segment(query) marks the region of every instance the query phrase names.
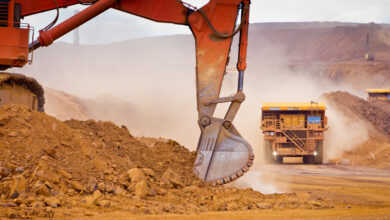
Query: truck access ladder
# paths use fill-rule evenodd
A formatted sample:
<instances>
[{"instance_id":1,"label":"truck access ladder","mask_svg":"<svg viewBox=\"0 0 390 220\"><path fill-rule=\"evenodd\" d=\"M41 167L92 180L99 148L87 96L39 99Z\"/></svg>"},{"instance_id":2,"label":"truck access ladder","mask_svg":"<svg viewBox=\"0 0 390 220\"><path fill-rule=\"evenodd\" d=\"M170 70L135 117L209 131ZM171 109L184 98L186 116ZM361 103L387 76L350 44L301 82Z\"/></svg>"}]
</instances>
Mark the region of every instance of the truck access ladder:
<instances>
[{"instance_id":1,"label":"truck access ladder","mask_svg":"<svg viewBox=\"0 0 390 220\"><path fill-rule=\"evenodd\" d=\"M308 130L307 133L307 145L309 149L313 149L315 144L314 133L314 131L312 130Z\"/></svg>"},{"instance_id":2,"label":"truck access ladder","mask_svg":"<svg viewBox=\"0 0 390 220\"><path fill-rule=\"evenodd\" d=\"M301 140L300 138L296 136L296 135L293 131L289 130L281 130L281 131L295 146L302 152L304 152L306 147L306 142Z\"/></svg>"}]
</instances>

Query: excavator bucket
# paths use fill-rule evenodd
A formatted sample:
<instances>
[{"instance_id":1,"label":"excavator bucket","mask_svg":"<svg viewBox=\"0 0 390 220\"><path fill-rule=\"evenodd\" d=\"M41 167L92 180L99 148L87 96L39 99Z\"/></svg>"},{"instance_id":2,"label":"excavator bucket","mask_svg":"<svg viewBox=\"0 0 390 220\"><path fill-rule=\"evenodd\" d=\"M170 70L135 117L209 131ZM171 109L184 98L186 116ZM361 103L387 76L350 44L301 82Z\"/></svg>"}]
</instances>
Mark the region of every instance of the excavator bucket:
<instances>
[{"instance_id":1,"label":"excavator bucket","mask_svg":"<svg viewBox=\"0 0 390 220\"><path fill-rule=\"evenodd\" d=\"M243 175L244 173L248 171L253 162L254 156L253 151L249 143L240 136L233 134L226 129L218 122L214 122L205 128L204 132L201 139L196 160L195 159L194 170L195 174L201 179L207 182L211 182L217 184L224 184L232 181Z\"/></svg>"}]
</instances>

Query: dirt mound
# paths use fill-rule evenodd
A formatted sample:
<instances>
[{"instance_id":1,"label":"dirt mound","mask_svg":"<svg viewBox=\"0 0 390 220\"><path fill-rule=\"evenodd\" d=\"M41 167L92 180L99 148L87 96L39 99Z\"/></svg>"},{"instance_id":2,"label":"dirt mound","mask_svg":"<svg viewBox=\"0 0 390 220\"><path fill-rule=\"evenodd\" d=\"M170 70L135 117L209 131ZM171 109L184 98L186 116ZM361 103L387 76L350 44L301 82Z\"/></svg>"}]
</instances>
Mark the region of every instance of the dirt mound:
<instances>
[{"instance_id":1,"label":"dirt mound","mask_svg":"<svg viewBox=\"0 0 390 220\"><path fill-rule=\"evenodd\" d=\"M382 133L390 137L390 102L384 101L380 101L370 102L346 92L337 91L322 95L327 101L331 104L341 109L342 111L356 115L359 118L370 123L375 128Z\"/></svg>"},{"instance_id":2,"label":"dirt mound","mask_svg":"<svg viewBox=\"0 0 390 220\"><path fill-rule=\"evenodd\" d=\"M119 128L110 122L80 121L73 120L62 122L53 117L19 106L13 105L0 108L0 204L3 208L0 212L0 217L23 218L36 216L45 217L88 216L110 207L116 210L127 211L132 214L193 213L208 211L237 210L292 207L293 208L330 207L323 201L313 200L310 196L300 199L294 194L264 195L251 189L238 189L221 186L214 186L201 182L193 175L192 167L196 154L172 140L145 138L139 139L147 142L150 147L133 137L125 126Z\"/></svg>"},{"instance_id":3,"label":"dirt mound","mask_svg":"<svg viewBox=\"0 0 390 220\"><path fill-rule=\"evenodd\" d=\"M90 114L83 104L85 101L80 98L66 93L62 91L56 90L49 88L45 88L45 97L46 101L45 106L45 111L46 113L55 117L60 120L67 120L71 119L82 120L86 120L92 118Z\"/></svg>"},{"instance_id":4,"label":"dirt mound","mask_svg":"<svg viewBox=\"0 0 390 220\"><path fill-rule=\"evenodd\" d=\"M356 120L362 120L367 122L367 124L372 126L369 132L368 139L351 150L345 151L341 157L335 160L344 163L349 164L374 166L380 168L385 168L390 167L390 102L384 101L372 101L370 102L353 95L347 92L343 92L338 91L322 95L327 101L329 105L334 106L346 115L347 117L350 116Z\"/></svg>"},{"instance_id":5,"label":"dirt mound","mask_svg":"<svg viewBox=\"0 0 390 220\"><path fill-rule=\"evenodd\" d=\"M350 151L346 151L343 155L343 159L347 159L347 162L359 165L363 165L374 166L380 168L390 168L390 139L379 136L371 136L368 140L359 146L355 149Z\"/></svg>"}]
</instances>

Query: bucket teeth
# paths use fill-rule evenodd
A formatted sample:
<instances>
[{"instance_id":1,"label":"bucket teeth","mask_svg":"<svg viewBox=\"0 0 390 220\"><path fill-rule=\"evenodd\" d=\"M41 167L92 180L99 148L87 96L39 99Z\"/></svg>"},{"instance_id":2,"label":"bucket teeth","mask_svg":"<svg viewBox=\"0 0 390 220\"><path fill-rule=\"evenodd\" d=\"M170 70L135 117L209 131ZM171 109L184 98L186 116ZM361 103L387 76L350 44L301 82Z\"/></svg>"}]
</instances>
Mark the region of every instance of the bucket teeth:
<instances>
[{"instance_id":1,"label":"bucket teeth","mask_svg":"<svg viewBox=\"0 0 390 220\"><path fill-rule=\"evenodd\" d=\"M250 159L245 167L240 170L236 173L230 176L222 178L212 183L215 185L222 185L233 181L244 175L244 173L248 172L250 167L252 166L254 158L254 156L251 156Z\"/></svg>"},{"instance_id":2,"label":"bucket teeth","mask_svg":"<svg viewBox=\"0 0 390 220\"><path fill-rule=\"evenodd\" d=\"M207 182L211 182L216 185L226 184L235 180L245 174L253 164L254 156L253 151L249 143L242 138L239 134L234 134L227 130L218 122L214 122L205 128L198 146L197 157L194 164L194 173L201 179Z\"/></svg>"}]
</instances>

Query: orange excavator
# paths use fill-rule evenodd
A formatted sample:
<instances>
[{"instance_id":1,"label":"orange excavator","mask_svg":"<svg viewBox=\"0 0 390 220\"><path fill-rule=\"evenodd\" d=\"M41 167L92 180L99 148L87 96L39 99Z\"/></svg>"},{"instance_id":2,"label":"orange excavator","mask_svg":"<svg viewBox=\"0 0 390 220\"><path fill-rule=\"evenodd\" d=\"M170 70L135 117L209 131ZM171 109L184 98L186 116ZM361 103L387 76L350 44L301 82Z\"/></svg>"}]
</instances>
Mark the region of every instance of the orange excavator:
<instances>
[{"instance_id":1,"label":"orange excavator","mask_svg":"<svg viewBox=\"0 0 390 220\"><path fill-rule=\"evenodd\" d=\"M223 184L232 181L241 176L249 169L253 162L254 156L252 149L248 142L244 140L233 124L234 119L242 102L246 99L243 90L244 71L246 67L246 57L250 4L250 0L211 0L200 9L179 0L0 0L0 70L23 66L32 62L32 55L34 50L51 45L57 39L98 15L111 8L159 22L171 23L188 26L194 36L196 48L196 77L198 121L201 133L197 149L197 155L194 166L194 172L200 179L217 184ZM44 111L44 96L42 86L35 79L19 74L12 74L3 72L0 76L0 105L11 104L25 104L38 111ZM229 59L229 54L233 36L239 33L240 38L237 67L238 73L238 88L236 94L230 97L219 97L223 79ZM50 10L57 10L57 16L49 25L39 31L38 39L34 39L33 29L30 25L21 22L21 18ZM83 10L66 20L56 25L60 8L64 8L77 4L90 5ZM230 102L230 106L224 118L215 118L214 114L217 104Z\"/></svg>"}]
</instances>

